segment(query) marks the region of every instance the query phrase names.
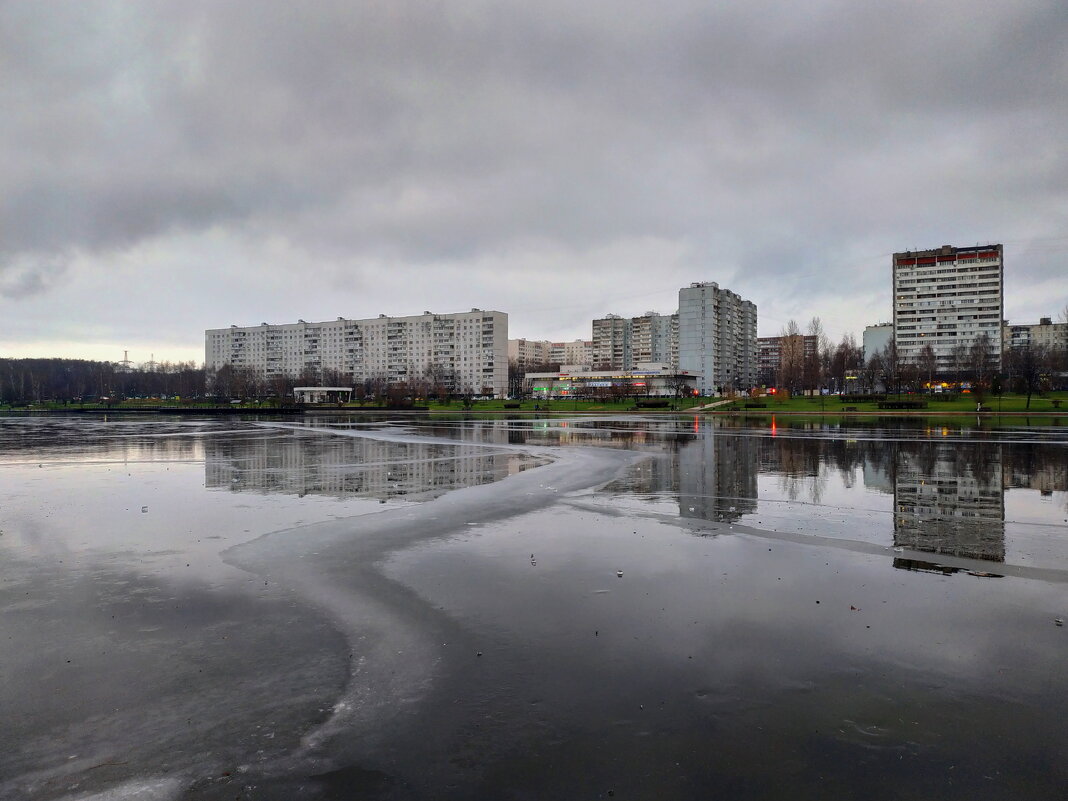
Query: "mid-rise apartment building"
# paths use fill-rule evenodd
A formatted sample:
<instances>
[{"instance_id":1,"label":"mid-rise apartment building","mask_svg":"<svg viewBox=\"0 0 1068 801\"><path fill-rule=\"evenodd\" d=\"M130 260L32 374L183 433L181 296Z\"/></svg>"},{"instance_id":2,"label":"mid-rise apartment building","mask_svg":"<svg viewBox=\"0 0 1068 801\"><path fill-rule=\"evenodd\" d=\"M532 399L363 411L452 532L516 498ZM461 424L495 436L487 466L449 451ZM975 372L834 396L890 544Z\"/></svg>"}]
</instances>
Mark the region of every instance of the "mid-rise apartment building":
<instances>
[{"instance_id":1,"label":"mid-rise apartment building","mask_svg":"<svg viewBox=\"0 0 1068 801\"><path fill-rule=\"evenodd\" d=\"M757 341L758 353L758 383L765 385L773 385L777 383L779 372L783 365L783 342L795 336L800 342L800 347L793 352L799 353L805 361L816 355L818 348L818 337L814 335L807 335L797 334L793 335L768 337L758 337Z\"/></svg>"},{"instance_id":2,"label":"mid-rise apartment building","mask_svg":"<svg viewBox=\"0 0 1068 801\"><path fill-rule=\"evenodd\" d=\"M549 362L549 341L518 339L509 339L507 343L507 357L510 362L516 362L521 368L530 365L539 365Z\"/></svg>"},{"instance_id":3,"label":"mid-rise apartment building","mask_svg":"<svg viewBox=\"0 0 1068 801\"><path fill-rule=\"evenodd\" d=\"M592 320L592 346L593 366L600 370L625 370L632 362L630 350L631 328L631 318L624 318L615 314L608 314L604 318Z\"/></svg>"},{"instance_id":4,"label":"mid-rise apartment building","mask_svg":"<svg viewBox=\"0 0 1068 801\"><path fill-rule=\"evenodd\" d=\"M627 318L612 314L593 321L592 362L599 370L630 370L640 363L678 364L678 331L679 319L677 314L665 315L650 311L639 317Z\"/></svg>"},{"instance_id":5,"label":"mid-rise apartment building","mask_svg":"<svg viewBox=\"0 0 1068 801\"><path fill-rule=\"evenodd\" d=\"M1010 325L1006 322L1002 328L1002 340L1003 352L1013 348L1032 347L1040 348L1053 352L1068 353L1068 322L1060 323L1054 323L1050 317L1044 317L1036 324Z\"/></svg>"},{"instance_id":6,"label":"mid-rise apartment building","mask_svg":"<svg viewBox=\"0 0 1068 801\"><path fill-rule=\"evenodd\" d=\"M679 369L701 375L699 390L704 396L731 389L746 389L757 384L757 306L733 292L720 288L716 282L696 282L679 290Z\"/></svg>"},{"instance_id":7,"label":"mid-rise apartment building","mask_svg":"<svg viewBox=\"0 0 1068 801\"><path fill-rule=\"evenodd\" d=\"M639 317L631 318L630 357L633 365L644 363L661 363L671 365L678 365L679 314L662 315L654 311L650 311Z\"/></svg>"},{"instance_id":8,"label":"mid-rise apartment building","mask_svg":"<svg viewBox=\"0 0 1068 801\"><path fill-rule=\"evenodd\" d=\"M593 344L592 340L577 339L572 341L562 342L549 342L548 361L552 363L582 365L591 365L593 358Z\"/></svg>"},{"instance_id":9,"label":"mid-rise apartment building","mask_svg":"<svg viewBox=\"0 0 1068 801\"><path fill-rule=\"evenodd\" d=\"M993 366L1000 366L1002 343L1001 328L1003 316L1003 247L998 245L958 248L947 245L937 249L894 253L892 260L894 311L894 339L901 360L917 363L925 346L930 345L936 357L938 372L946 374L952 371L956 362L955 349L960 353L970 349L984 333L988 336Z\"/></svg>"},{"instance_id":10,"label":"mid-rise apartment building","mask_svg":"<svg viewBox=\"0 0 1068 801\"><path fill-rule=\"evenodd\" d=\"M474 309L465 313L388 317L355 320L341 317L331 321L310 323L302 320L291 324L208 329L205 333L206 366L210 373L225 366L250 369L264 379L324 376L325 371L334 371L353 383L381 379L390 383L409 382L429 377L452 384L453 391L502 396L507 392L507 313Z\"/></svg>"},{"instance_id":11,"label":"mid-rise apartment building","mask_svg":"<svg viewBox=\"0 0 1068 801\"><path fill-rule=\"evenodd\" d=\"M508 360L516 363L521 368L531 365L542 365L547 363L588 365L592 363L592 341L579 339L571 341L555 342L544 340L520 339L508 339Z\"/></svg>"}]
</instances>

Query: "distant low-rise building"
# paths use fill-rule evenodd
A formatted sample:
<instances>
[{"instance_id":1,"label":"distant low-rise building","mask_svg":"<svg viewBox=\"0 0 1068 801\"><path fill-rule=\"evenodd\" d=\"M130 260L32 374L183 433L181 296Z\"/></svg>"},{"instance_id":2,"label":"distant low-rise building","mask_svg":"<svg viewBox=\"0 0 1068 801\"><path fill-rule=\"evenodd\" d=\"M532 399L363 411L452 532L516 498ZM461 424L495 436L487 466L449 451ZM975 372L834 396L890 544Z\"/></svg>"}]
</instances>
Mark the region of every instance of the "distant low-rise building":
<instances>
[{"instance_id":1,"label":"distant low-rise building","mask_svg":"<svg viewBox=\"0 0 1068 801\"><path fill-rule=\"evenodd\" d=\"M635 395L659 397L686 397L694 395L698 386L698 376L662 363L642 363L629 370L593 370L577 365L563 365L560 372L527 373L524 378L524 391L535 398L605 397Z\"/></svg>"},{"instance_id":2,"label":"distant low-rise building","mask_svg":"<svg viewBox=\"0 0 1068 801\"><path fill-rule=\"evenodd\" d=\"M1030 346L1043 348L1052 352L1068 352L1068 322L1060 323L1054 323L1050 317L1042 317L1037 324L1019 324L1011 325L1005 322L1002 327L1002 344L1003 350L1017 349Z\"/></svg>"}]
</instances>

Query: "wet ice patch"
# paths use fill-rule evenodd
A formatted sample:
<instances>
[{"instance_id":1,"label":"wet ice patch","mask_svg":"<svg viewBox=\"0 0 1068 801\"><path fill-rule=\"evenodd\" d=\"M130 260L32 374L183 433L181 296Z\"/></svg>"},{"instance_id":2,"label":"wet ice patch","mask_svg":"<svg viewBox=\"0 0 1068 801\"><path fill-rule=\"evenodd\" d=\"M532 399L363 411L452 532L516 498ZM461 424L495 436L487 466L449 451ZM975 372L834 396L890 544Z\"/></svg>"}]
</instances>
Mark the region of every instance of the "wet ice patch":
<instances>
[{"instance_id":1,"label":"wet ice patch","mask_svg":"<svg viewBox=\"0 0 1068 801\"><path fill-rule=\"evenodd\" d=\"M136 779L102 791L85 794L77 794L64 797L63 801L167 801L178 798L182 791L182 783L180 779L172 777L158 778Z\"/></svg>"}]
</instances>

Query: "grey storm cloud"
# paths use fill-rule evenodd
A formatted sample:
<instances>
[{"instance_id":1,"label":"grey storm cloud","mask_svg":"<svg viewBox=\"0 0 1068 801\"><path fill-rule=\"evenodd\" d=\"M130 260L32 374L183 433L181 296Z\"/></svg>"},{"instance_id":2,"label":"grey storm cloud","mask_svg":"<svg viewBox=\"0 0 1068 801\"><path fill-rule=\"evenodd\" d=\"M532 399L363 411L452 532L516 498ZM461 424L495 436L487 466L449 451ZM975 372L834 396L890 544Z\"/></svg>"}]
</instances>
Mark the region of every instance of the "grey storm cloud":
<instances>
[{"instance_id":1,"label":"grey storm cloud","mask_svg":"<svg viewBox=\"0 0 1068 801\"><path fill-rule=\"evenodd\" d=\"M0 294L47 292L58 265L76 256L100 260L171 237L225 231L236 237L282 236L308 259L388 260L416 265L479 260L532 243L574 254L558 275L572 276L583 253L646 237L682 245L697 280L710 271L795 284L800 297L887 282L887 253L898 248L1016 236L1022 245L1064 236L1068 164L1062 144L1066 122L1068 6L1061 2L802 3L476 2L345 2L0 3L0 96L5 122L0 128ZM1064 248L1034 261L1035 276L1053 276ZM861 257L872 263L870 279L856 269Z\"/></svg>"}]
</instances>

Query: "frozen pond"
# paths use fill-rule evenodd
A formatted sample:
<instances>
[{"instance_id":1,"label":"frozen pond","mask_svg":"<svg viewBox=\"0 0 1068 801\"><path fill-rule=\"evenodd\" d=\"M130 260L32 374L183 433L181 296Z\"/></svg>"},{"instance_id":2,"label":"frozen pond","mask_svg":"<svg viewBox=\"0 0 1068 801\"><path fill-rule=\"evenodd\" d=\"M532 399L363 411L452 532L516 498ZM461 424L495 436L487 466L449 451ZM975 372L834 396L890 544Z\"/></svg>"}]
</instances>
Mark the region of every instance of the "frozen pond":
<instances>
[{"instance_id":1,"label":"frozen pond","mask_svg":"<svg viewBox=\"0 0 1068 801\"><path fill-rule=\"evenodd\" d=\"M1068 626L1068 523L1068 433L1064 429L931 426L921 420L768 424L688 417L417 418L315 417L274 422L70 417L0 417L0 799L691 799L1053 799L1068 788Z\"/></svg>"}]
</instances>

